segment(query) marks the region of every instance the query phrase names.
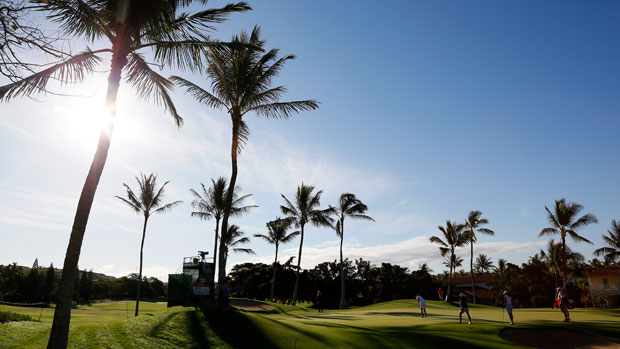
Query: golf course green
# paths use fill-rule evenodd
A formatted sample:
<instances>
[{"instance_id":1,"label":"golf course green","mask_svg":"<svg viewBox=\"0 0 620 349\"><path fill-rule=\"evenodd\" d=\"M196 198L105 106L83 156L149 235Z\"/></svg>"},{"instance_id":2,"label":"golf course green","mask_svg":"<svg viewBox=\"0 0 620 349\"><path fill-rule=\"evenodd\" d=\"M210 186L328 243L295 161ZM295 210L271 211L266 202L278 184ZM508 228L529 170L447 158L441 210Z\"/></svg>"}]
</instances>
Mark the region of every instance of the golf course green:
<instances>
[{"instance_id":1,"label":"golf course green","mask_svg":"<svg viewBox=\"0 0 620 349\"><path fill-rule=\"evenodd\" d=\"M515 343L504 339L512 336L501 335L501 331L520 331L517 337L527 337L528 330L537 331L532 338L549 337L558 329L567 330L588 340L598 341L598 347L617 347L620 342L620 310L578 309L571 311L571 323L562 322L563 315L556 309L516 309L514 313L516 325L510 326L502 308L474 305L469 308L474 324L458 324L458 307L447 303L431 301L427 303L428 318L420 318L416 300L399 300L369 306L343 310L328 310L319 314L315 309L278 305L261 304L257 307L244 307L213 316L207 315L190 307L177 307L167 308L165 303L141 303L139 318L132 317L133 302L100 303L73 309L69 347L107 347L111 348L142 347L154 348L187 347L223 348L236 347L324 348L445 347L520 347ZM0 306L0 310L29 315L37 321L8 322L0 325L0 347L29 348L45 347L50 330L53 309L44 309ZM242 305L253 304L250 300Z\"/></svg>"}]
</instances>

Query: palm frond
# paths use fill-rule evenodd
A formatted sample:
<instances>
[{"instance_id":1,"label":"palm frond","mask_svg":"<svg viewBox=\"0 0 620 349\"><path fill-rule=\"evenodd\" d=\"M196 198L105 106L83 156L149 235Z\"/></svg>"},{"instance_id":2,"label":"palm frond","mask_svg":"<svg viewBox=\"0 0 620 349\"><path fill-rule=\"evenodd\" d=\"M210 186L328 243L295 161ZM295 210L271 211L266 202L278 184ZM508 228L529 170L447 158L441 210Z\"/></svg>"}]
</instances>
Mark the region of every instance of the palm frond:
<instances>
[{"instance_id":1,"label":"palm frond","mask_svg":"<svg viewBox=\"0 0 620 349\"><path fill-rule=\"evenodd\" d=\"M186 88L186 91L199 102L202 103L211 108L218 109L224 109L229 110L226 104L214 95L191 82L187 80L177 76L171 76L169 79L177 85Z\"/></svg>"},{"instance_id":2,"label":"palm frond","mask_svg":"<svg viewBox=\"0 0 620 349\"><path fill-rule=\"evenodd\" d=\"M105 36L112 42L114 41L114 36L111 32L107 23L103 23L102 19L108 16L104 1L62 0L64 1L52 0L47 2L47 9L51 14L47 16L53 21L60 24L61 29L70 36L81 36L90 42Z\"/></svg>"},{"instance_id":3,"label":"palm frond","mask_svg":"<svg viewBox=\"0 0 620 349\"><path fill-rule=\"evenodd\" d=\"M300 113L301 111L305 111L314 110L318 109L318 102L314 100L305 100L303 101L279 102L267 104L260 105L250 108L246 112L252 111L257 113L258 115L270 118L288 118L294 114Z\"/></svg>"},{"instance_id":4,"label":"palm frond","mask_svg":"<svg viewBox=\"0 0 620 349\"><path fill-rule=\"evenodd\" d=\"M557 234L558 232L559 231L555 228L547 227L548 228L544 228L539 232L538 236L541 237L545 235Z\"/></svg>"},{"instance_id":5,"label":"palm frond","mask_svg":"<svg viewBox=\"0 0 620 349\"><path fill-rule=\"evenodd\" d=\"M177 201L170 203L160 207L154 211L154 213L159 214L165 213L169 212L172 208L182 203L184 201L180 200L177 200Z\"/></svg>"},{"instance_id":6,"label":"palm frond","mask_svg":"<svg viewBox=\"0 0 620 349\"><path fill-rule=\"evenodd\" d=\"M579 234L572 230L567 230L566 233L574 240L578 242L585 242L590 244L594 244L592 242L584 237L580 236Z\"/></svg>"},{"instance_id":7,"label":"palm frond","mask_svg":"<svg viewBox=\"0 0 620 349\"><path fill-rule=\"evenodd\" d=\"M137 91L137 96L142 99L147 100L154 98L156 104L164 106L174 119L177 126L181 126L183 122L183 118L178 114L175 106L169 94L170 91L173 86L173 83L150 68L148 63L138 54L133 53L129 55L127 67L128 71L127 81L135 87Z\"/></svg>"},{"instance_id":8,"label":"palm frond","mask_svg":"<svg viewBox=\"0 0 620 349\"><path fill-rule=\"evenodd\" d=\"M0 101L8 101L13 98L21 95L26 96L30 96L41 93L45 93L47 85L50 79L58 80L62 84L83 81L86 75L93 72L98 64L101 60L96 54L110 50L102 50L92 51L89 49L74 56L63 62L54 65L44 70L4 86L0 86Z\"/></svg>"},{"instance_id":9,"label":"palm frond","mask_svg":"<svg viewBox=\"0 0 620 349\"><path fill-rule=\"evenodd\" d=\"M141 211L141 207L135 205L135 204L128 200L124 198L119 196L114 196L126 204L131 208L137 213L140 213Z\"/></svg>"},{"instance_id":10,"label":"palm frond","mask_svg":"<svg viewBox=\"0 0 620 349\"><path fill-rule=\"evenodd\" d=\"M586 225L594 223L598 223L598 221L594 215L590 214L586 214L580 218L570 225L570 230L575 230Z\"/></svg>"},{"instance_id":11,"label":"palm frond","mask_svg":"<svg viewBox=\"0 0 620 349\"><path fill-rule=\"evenodd\" d=\"M242 253L251 254L255 255L256 254L252 249L248 248L233 248L232 251L238 253Z\"/></svg>"}]
</instances>

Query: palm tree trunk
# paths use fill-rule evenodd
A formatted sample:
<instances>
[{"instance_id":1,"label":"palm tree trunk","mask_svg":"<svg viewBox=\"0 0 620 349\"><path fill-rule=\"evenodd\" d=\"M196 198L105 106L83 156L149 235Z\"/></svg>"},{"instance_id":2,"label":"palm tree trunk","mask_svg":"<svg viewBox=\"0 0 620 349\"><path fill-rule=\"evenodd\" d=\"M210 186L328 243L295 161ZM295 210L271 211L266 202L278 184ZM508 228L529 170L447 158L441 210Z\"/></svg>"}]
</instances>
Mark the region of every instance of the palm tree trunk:
<instances>
[{"instance_id":1,"label":"palm tree trunk","mask_svg":"<svg viewBox=\"0 0 620 349\"><path fill-rule=\"evenodd\" d=\"M218 241L219 223L219 219L216 218L216 224L214 241L213 264L213 272L215 276L217 263L218 254L217 256L218 246ZM218 291L217 287L213 287L215 285L211 285L213 288L212 297L215 297L218 293L219 295L219 289Z\"/></svg>"},{"instance_id":2,"label":"palm tree trunk","mask_svg":"<svg viewBox=\"0 0 620 349\"><path fill-rule=\"evenodd\" d=\"M145 216L144 224L143 229L143 233L141 243L140 254L140 258L139 271L137 289L136 302L135 313L135 317L137 317L139 313L139 304L140 300L141 284L142 280L143 260L143 248L144 244L147 225L148 220L148 216Z\"/></svg>"},{"instance_id":3,"label":"palm tree trunk","mask_svg":"<svg viewBox=\"0 0 620 349\"><path fill-rule=\"evenodd\" d=\"M292 304L295 305L297 300L299 281L300 267L302 252L303 243L304 235L304 225L301 225L301 235L299 251L298 256L298 260L297 267L295 284L294 288L293 299Z\"/></svg>"},{"instance_id":4,"label":"palm tree trunk","mask_svg":"<svg viewBox=\"0 0 620 349\"><path fill-rule=\"evenodd\" d=\"M113 55L106 96L105 107L108 111L107 122L101 129L97 148L79 199L68 246L65 257L62 274L52 327L48 343L48 348L66 348L68 343L71 309L74 286L77 278L77 269L84 235L97 187L105 165L111 140L116 109L116 103L122 70L126 62L126 49L122 47L115 47Z\"/></svg>"},{"instance_id":5,"label":"palm tree trunk","mask_svg":"<svg viewBox=\"0 0 620 349\"><path fill-rule=\"evenodd\" d=\"M344 233L342 221L341 222L341 226L340 257L340 262L341 284L341 294L340 309L344 309L345 295L345 278L344 274L343 257L343 253L342 249L343 243L343 239Z\"/></svg>"},{"instance_id":6,"label":"palm tree trunk","mask_svg":"<svg viewBox=\"0 0 620 349\"><path fill-rule=\"evenodd\" d=\"M474 240L470 241L471 250L470 267L471 272L472 290L473 300L473 304L476 304L475 289L475 281L473 267L473 261L474 251L473 247L474 243L473 241Z\"/></svg>"},{"instance_id":7,"label":"palm tree trunk","mask_svg":"<svg viewBox=\"0 0 620 349\"><path fill-rule=\"evenodd\" d=\"M241 116L236 116L237 113L233 111L232 120L233 118L232 139L231 154L232 172L226 196L224 212L222 219L222 223L220 237L220 251L219 260L218 281L218 289L221 288L222 283L226 282L226 257L224 253L225 249L225 237L227 233L228 224L233 198L234 189L236 182L238 169L237 166L238 141L239 129L239 121L241 120ZM221 297L217 300L218 308L222 308Z\"/></svg>"},{"instance_id":8,"label":"palm tree trunk","mask_svg":"<svg viewBox=\"0 0 620 349\"><path fill-rule=\"evenodd\" d=\"M276 268L278 252L278 244L276 243L275 259L273 265L273 274L271 287L270 296L270 300L273 301L274 299L275 286L276 276Z\"/></svg>"},{"instance_id":9,"label":"palm tree trunk","mask_svg":"<svg viewBox=\"0 0 620 349\"><path fill-rule=\"evenodd\" d=\"M453 271L452 273L453 268L454 252L452 249L451 255L449 273L449 283L446 298L447 301L450 301L451 287L451 282Z\"/></svg>"},{"instance_id":10,"label":"palm tree trunk","mask_svg":"<svg viewBox=\"0 0 620 349\"><path fill-rule=\"evenodd\" d=\"M565 234L563 231L562 236L562 252L563 272L563 283L565 287L567 283L567 268L566 251Z\"/></svg>"}]
</instances>

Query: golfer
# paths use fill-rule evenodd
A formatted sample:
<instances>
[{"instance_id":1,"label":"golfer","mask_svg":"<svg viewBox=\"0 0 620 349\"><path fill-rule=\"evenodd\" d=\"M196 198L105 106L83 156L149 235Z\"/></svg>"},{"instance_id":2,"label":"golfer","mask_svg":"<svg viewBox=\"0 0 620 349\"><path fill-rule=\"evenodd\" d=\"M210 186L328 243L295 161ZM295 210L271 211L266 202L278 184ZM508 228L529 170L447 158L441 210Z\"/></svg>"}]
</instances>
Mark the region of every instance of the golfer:
<instances>
[{"instance_id":1,"label":"golfer","mask_svg":"<svg viewBox=\"0 0 620 349\"><path fill-rule=\"evenodd\" d=\"M506 312L508 313L510 320L510 325L514 325L513 316L512 306L511 297L508 291L503 291L505 303Z\"/></svg>"},{"instance_id":2,"label":"golfer","mask_svg":"<svg viewBox=\"0 0 620 349\"><path fill-rule=\"evenodd\" d=\"M322 291L318 291L316 297L316 305L319 313L325 312L323 310L323 296L321 292Z\"/></svg>"},{"instance_id":3,"label":"golfer","mask_svg":"<svg viewBox=\"0 0 620 349\"><path fill-rule=\"evenodd\" d=\"M568 300L566 297L566 295L561 288L557 287L556 292L557 290L556 299L559 304L560 308L565 317L564 322L569 322L570 320L568 308Z\"/></svg>"},{"instance_id":4,"label":"golfer","mask_svg":"<svg viewBox=\"0 0 620 349\"><path fill-rule=\"evenodd\" d=\"M459 322L457 323L461 324L462 322L462 315L465 311L469 320L468 324L472 324L472 321L469 312L467 301L467 299L464 293L460 293L459 296L460 311L459 316Z\"/></svg>"},{"instance_id":5,"label":"golfer","mask_svg":"<svg viewBox=\"0 0 620 349\"><path fill-rule=\"evenodd\" d=\"M416 297L419 309L421 310L421 318L423 318L427 316L426 309L426 303L423 297L418 294Z\"/></svg>"}]
</instances>

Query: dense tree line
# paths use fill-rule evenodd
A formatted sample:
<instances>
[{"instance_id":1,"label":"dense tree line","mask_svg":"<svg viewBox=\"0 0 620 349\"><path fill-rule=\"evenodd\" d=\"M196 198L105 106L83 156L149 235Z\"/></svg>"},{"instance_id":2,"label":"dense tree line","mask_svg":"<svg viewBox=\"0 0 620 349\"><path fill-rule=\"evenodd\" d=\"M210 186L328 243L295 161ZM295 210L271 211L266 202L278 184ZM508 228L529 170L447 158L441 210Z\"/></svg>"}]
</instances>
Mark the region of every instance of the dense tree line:
<instances>
[{"instance_id":1,"label":"dense tree line","mask_svg":"<svg viewBox=\"0 0 620 349\"><path fill-rule=\"evenodd\" d=\"M398 299L413 298L419 293L429 297L434 294L436 286L428 268L424 264L419 270L411 271L406 268L388 263L382 263L379 267L361 258L353 262L345 258L342 268L344 272L346 285L345 290L345 299L347 304L357 306ZM322 263L309 270L302 270L299 274L299 285L298 300L305 301L315 301L318 290L322 293L325 306L335 308L339 307L340 303L341 284L340 263L335 261ZM261 263L244 263L234 266L231 273L233 296L258 299L268 299L270 295L270 289L274 266ZM289 260L286 264L275 263L276 270L278 275L278 286L275 290L274 299L284 302L292 301L292 295L291 290L294 286L296 279L296 269Z\"/></svg>"},{"instance_id":2,"label":"dense tree line","mask_svg":"<svg viewBox=\"0 0 620 349\"><path fill-rule=\"evenodd\" d=\"M14 263L6 266L0 265L0 301L16 303L54 303L58 294L59 282L61 273L55 270L52 263L48 268L40 268L35 264L30 270ZM106 277L98 277L91 271L78 271L78 282L74 283L73 302L80 304L88 304L94 301L108 299L114 300L127 299L135 299L138 283L138 274L132 274L120 278ZM156 278L143 277L141 289L142 299L163 299L167 294L165 284Z\"/></svg>"}]
</instances>

